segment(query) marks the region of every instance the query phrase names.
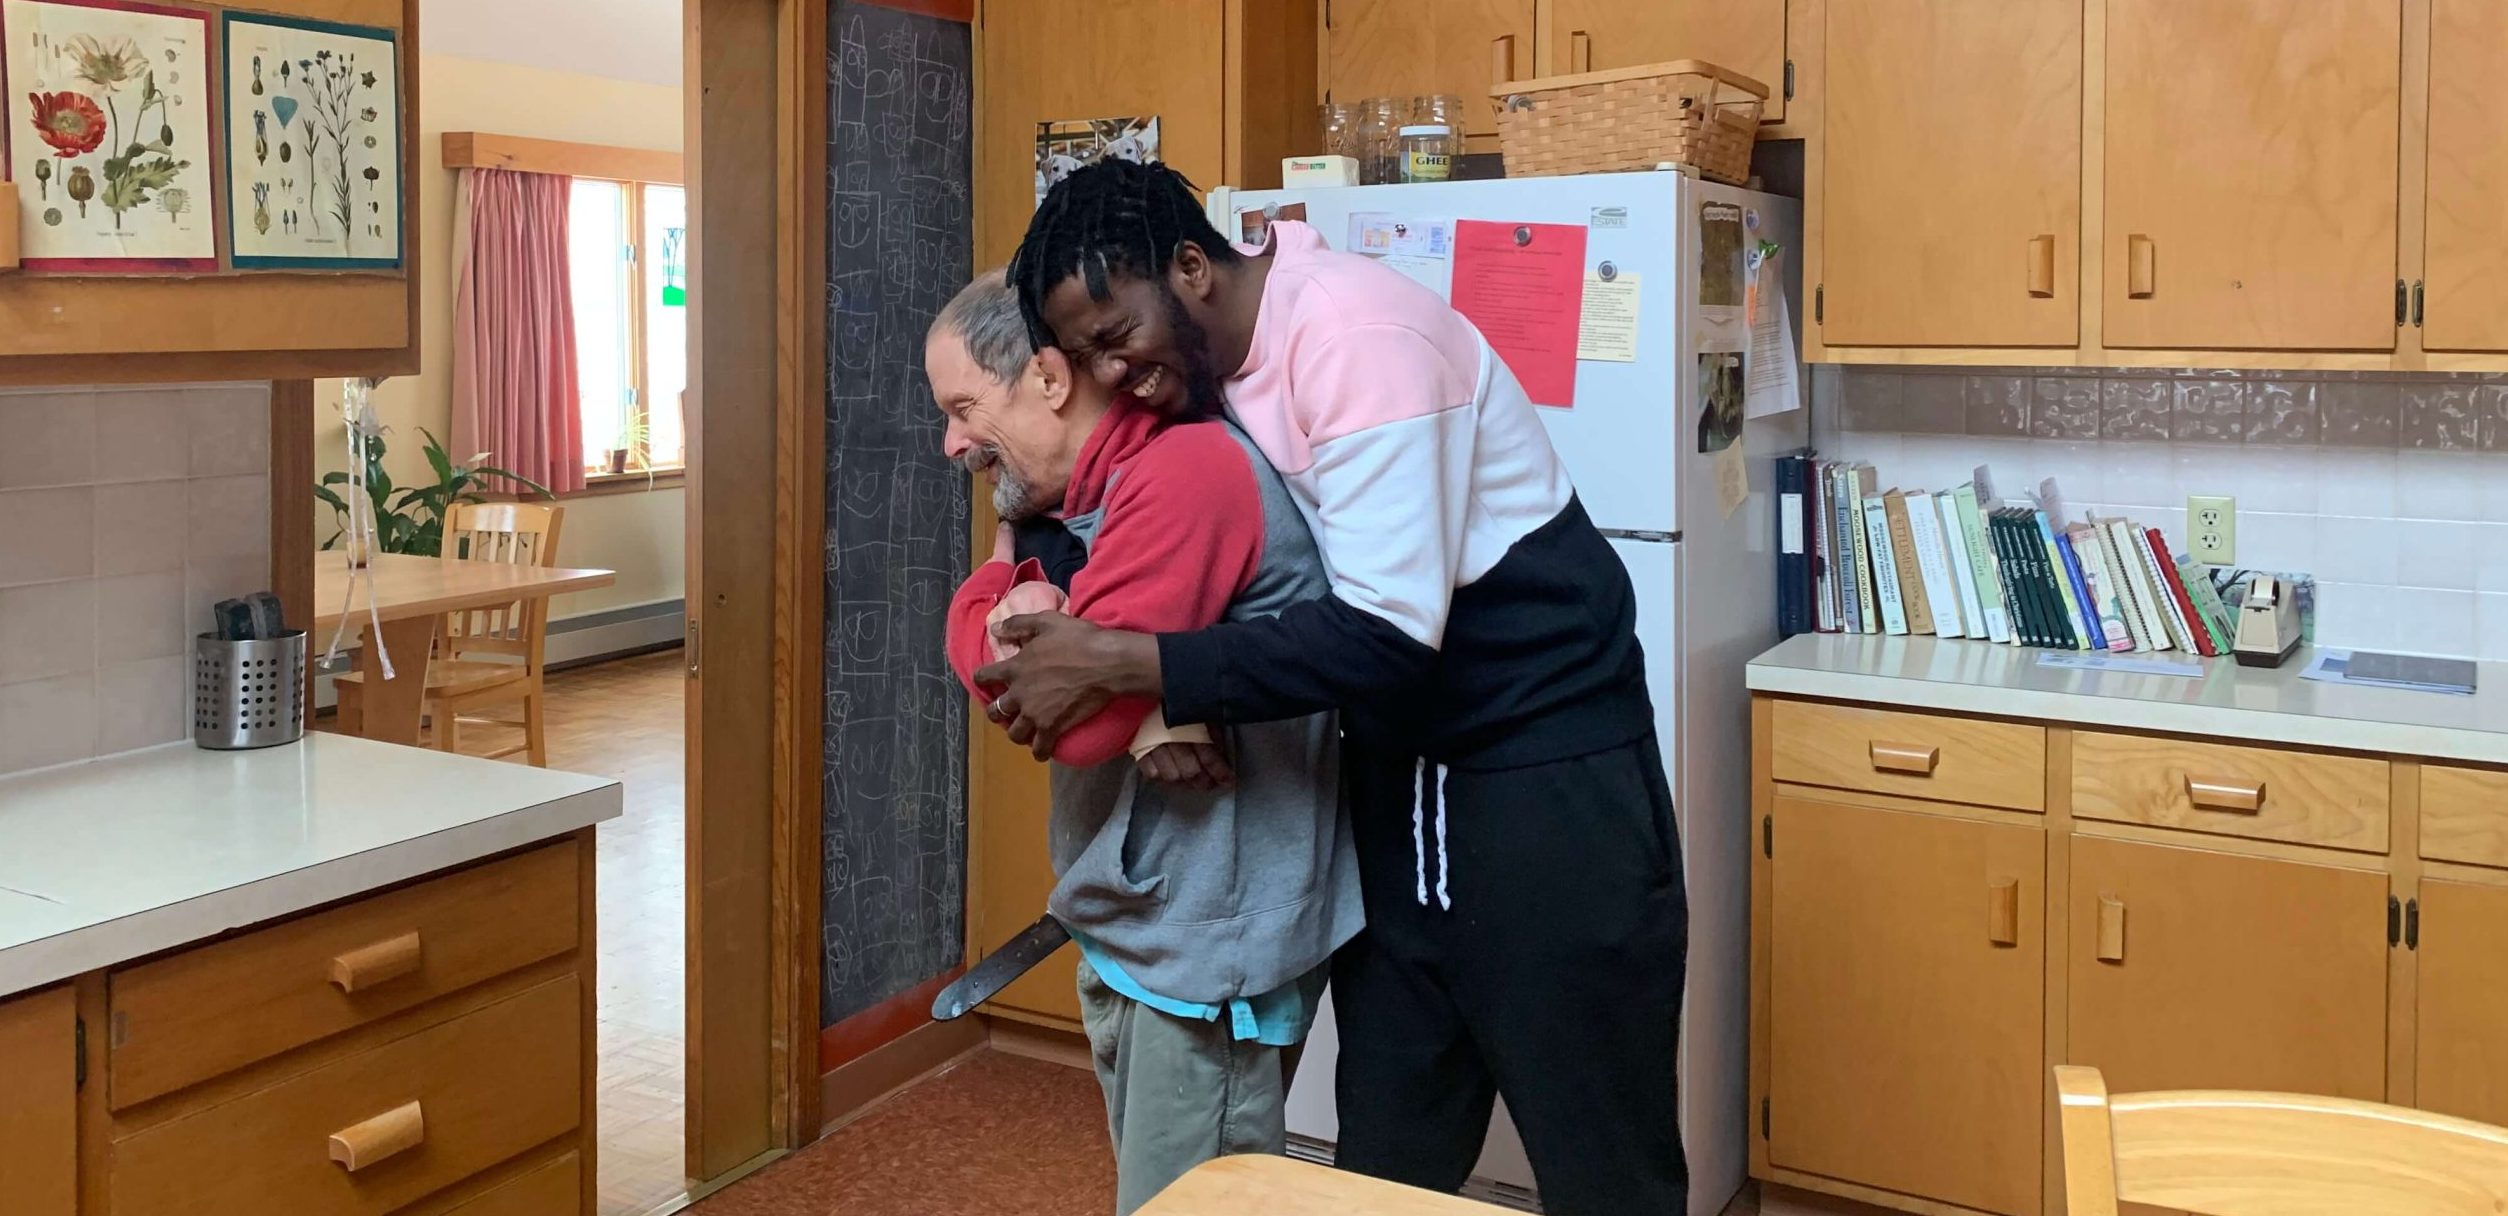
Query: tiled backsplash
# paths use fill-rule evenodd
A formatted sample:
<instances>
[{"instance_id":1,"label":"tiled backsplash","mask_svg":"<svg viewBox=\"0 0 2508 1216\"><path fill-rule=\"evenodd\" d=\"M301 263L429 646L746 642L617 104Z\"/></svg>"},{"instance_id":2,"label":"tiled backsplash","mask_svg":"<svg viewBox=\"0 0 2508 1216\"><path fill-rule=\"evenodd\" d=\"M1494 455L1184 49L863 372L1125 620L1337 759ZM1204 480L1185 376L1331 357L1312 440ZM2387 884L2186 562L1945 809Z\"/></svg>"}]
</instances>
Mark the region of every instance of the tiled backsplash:
<instances>
[{"instance_id":1,"label":"tiled backsplash","mask_svg":"<svg viewBox=\"0 0 2508 1216\"><path fill-rule=\"evenodd\" d=\"M266 383L91 389L0 389L0 775L188 738L188 639L208 626L210 603L268 586L270 561L269 396Z\"/></svg>"},{"instance_id":2,"label":"tiled backsplash","mask_svg":"<svg viewBox=\"0 0 2508 1216\"><path fill-rule=\"evenodd\" d=\"M2071 516L2087 509L2132 516L2182 541L2188 494L2222 494L2236 497L2238 567L2313 573L2319 581L2318 640L2326 644L2508 660L2508 377L2134 370L1880 369L1823 367L1815 373L1815 433L1825 456L1873 462L1883 484L1938 489L1962 482L1977 463L1991 466L1999 495L2014 496L2052 476Z\"/></svg>"}]
</instances>

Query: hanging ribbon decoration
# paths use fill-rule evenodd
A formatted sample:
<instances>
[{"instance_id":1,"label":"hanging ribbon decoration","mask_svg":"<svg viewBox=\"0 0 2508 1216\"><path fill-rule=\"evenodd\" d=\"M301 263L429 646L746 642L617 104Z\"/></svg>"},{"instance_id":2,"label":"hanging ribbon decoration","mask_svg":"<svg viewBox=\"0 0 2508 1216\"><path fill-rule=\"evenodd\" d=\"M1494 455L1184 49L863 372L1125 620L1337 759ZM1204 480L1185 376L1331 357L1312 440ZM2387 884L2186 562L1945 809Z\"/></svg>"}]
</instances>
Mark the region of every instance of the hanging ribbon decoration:
<instances>
[{"instance_id":1,"label":"hanging ribbon decoration","mask_svg":"<svg viewBox=\"0 0 2508 1216\"><path fill-rule=\"evenodd\" d=\"M345 381L340 407L348 442L348 512L344 533L350 570L340 616L323 659L326 665L336 660L344 640L359 587L366 588L369 618L365 644L374 648L384 680L396 679L393 664L384 643L373 588L372 560L377 548L377 530L368 477L368 443L382 431L371 402L371 391L380 384L380 378L358 378Z\"/></svg>"}]
</instances>

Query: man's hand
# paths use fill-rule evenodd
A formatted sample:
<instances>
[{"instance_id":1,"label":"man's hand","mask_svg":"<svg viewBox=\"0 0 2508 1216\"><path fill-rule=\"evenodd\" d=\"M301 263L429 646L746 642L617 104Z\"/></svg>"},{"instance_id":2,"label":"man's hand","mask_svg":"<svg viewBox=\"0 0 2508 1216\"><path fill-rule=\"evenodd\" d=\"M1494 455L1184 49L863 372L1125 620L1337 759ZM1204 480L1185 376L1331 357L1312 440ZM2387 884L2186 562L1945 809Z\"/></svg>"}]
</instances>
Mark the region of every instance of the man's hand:
<instances>
[{"instance_id":1,"label":"man's hand","mask_svg":"<svg viewBox=\"0 0 2508 1216\"><path fill-rule=\"evenodd\" d=\"M1012 741L1027 746L1038 759L1049 759L1061 735L1099 711L1116 695L1157 696L1160 691L1157 640L1150 635L1104 630L1073 617L1051 612L1016 616L993 627L994 637L1018 647L1016 656L981 668L973 677L979 686L1006 688L986 710L991 721L1005 725Z\"/></svg>"},{"instance_id":2,"label":"man's hand","mask_svg":"<svg viewBox=\"0 0 2508 1216\"><path fill-rule=\"evenodd\" d=\"M1144 776L1160 783L1207 791L1225 787L1233 782L1233 772L1223 751L1212 743L1170 742L1154 748L1139 760L1138 766Z\"/></svg>"}]
</instances>

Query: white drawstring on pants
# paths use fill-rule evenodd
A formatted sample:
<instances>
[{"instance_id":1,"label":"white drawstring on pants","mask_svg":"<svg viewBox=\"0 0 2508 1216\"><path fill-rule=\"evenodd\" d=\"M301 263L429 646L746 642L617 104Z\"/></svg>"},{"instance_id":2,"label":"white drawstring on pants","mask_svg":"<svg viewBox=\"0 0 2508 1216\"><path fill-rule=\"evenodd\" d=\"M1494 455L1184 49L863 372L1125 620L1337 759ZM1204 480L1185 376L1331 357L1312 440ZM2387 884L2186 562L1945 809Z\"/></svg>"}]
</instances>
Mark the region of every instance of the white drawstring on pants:
<instances>
[{"instance_id":1,"label":"white drawstring on pants","mask_svg":"<svg viewBox=\"0 0 2508 1216\"><path fill-rule=\"evenodd\" d=\"M1415 762L1415 801L1413 811L1413 828L1415 852L1415 898L1422 907L1428 904L1426 828L1428 804L1433 800L1438 873L1435 888L1437 903L1442 910L1451 910L1448 882L1449 861L1446 837L1445 783L1449 769L1441 764L1434 766L1433 781L1428 760L1421 758Z\"/></svg>"}]
</instances>

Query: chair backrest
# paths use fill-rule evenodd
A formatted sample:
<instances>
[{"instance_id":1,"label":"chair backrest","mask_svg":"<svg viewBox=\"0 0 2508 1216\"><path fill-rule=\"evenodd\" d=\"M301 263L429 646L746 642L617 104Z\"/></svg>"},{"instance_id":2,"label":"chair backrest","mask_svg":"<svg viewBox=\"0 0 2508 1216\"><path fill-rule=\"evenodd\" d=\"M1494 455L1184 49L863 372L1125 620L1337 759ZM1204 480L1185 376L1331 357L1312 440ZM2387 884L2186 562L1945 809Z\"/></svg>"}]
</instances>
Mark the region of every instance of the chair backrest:
<instances>
[{"instance_id":1,"label":"chair backrest","mask_svg":"<svg viewBox=\"0 0 2508 1216\"><path fill-rule=\"evenodd\" d=\"M554 568L563 517L562 506L517 503L455 504L447 518L442 553L446 558ZM443 633L447 657L488 654L520 656L536 669L541 659L549 601L544 595L490 608L448 613Z\"/></svg>"},{"instance_id":2,"label":"chair backrest","mask_svg":"<svg viewBox=\"0 0 2508 1216\"><path fill-rule=\"evenodd\" d=\"M2113 1216L2121 1200L2211 1216L2490 1216L2508 1210L2508 1129L2416 1110L2347 1099L2246 1091L2160 1091L2110 1096L2097 1069L2058 1066L2056 1074L2069 1216Z\"/></svg>"}]
</instances>

